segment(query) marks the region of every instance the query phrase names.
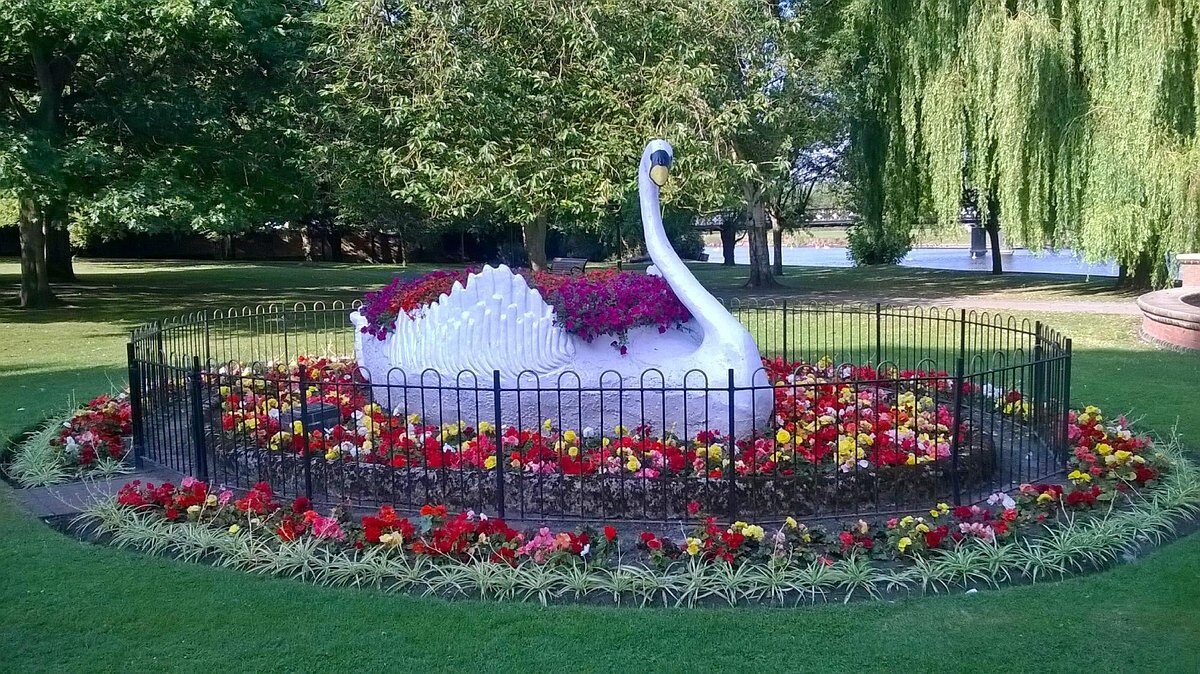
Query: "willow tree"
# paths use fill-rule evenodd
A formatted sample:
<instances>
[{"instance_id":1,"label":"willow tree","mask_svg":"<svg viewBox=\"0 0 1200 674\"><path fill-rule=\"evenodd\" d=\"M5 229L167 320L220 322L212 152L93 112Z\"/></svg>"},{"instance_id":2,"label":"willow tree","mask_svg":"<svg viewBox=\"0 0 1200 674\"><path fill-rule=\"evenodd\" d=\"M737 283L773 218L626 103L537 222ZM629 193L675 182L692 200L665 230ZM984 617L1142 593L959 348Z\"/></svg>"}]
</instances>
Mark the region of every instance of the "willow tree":
<instances>
[{"instance_id":1,"label":"willow tree","mask_svg":"<svg viewBox=\"0 0 1200 674\"><path fill-rule=\"evenodd\" d=\"M1192 0L976 0L956 4L932 0L907 0L889 3L859 2L852 8L862 47L875 55L861 71L869 81L859 93L859 133L874 137L879 166L860 171L860 189L873 175L888 228L902 234L927 215L945 227L958 223L965 193L973 195L995 244L1001 223L1007 236L1035 250L1070 245L1090 259L1114 258L1142 284L1167 281L1167 253L1197 249L1200 241L1200 5Z\"/></svg>"}]
</instances>

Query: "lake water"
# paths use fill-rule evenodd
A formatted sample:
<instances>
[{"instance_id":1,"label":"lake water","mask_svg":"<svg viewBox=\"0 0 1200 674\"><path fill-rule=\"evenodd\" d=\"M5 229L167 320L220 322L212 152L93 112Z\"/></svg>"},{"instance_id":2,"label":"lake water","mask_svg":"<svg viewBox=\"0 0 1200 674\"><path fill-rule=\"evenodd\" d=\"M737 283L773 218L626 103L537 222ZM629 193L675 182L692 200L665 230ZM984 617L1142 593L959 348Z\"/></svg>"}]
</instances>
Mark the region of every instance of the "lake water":
<instances>
[{"instance_id":1,"label":"lake water","mask_svg":"<svg viewBox=\"0 0 1200 674\"><path fill-rule=\"evenodd\" d=\"M1025 249L1017 249L1002 255L1005 272L1047 273L1087 276L1117 277L1118 271L1116 263L1091 264L1084 261L1068 249L1055 252L1035 253ZM902 266L931 269L991 272L991 254L972 260L967 248L919 248L911 251L901 262ZM782 250L783 264L793 266L840 267L853 267L846 248L786 247ZM720 247L708 247L709 263L722 263L723 255ZM735 263L748 264L749 252L747 247L737 247L735 253Z\"/></svg>"}]
</instances>

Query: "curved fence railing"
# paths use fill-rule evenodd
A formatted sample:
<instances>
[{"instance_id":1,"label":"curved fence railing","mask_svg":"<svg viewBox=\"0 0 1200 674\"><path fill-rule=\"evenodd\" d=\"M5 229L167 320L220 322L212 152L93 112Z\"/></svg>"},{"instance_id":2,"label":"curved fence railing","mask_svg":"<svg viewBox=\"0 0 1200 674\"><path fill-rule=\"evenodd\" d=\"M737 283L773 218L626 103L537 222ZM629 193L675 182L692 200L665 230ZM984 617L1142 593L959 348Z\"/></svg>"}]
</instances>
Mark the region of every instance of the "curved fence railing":
<instances>
[{"instance_id":1,"label":"curved fence railing","mask_svg":"<svg viewBox=\"0 0 1200 674\"><path fill-rule=\"evenodd\" d=\"M316 502L369 508L388 503L405 510L436 502L516 518L653 521L686 519L702 512L735 521L903 512L936 501L967 503L1059 474L1065 461L1072 342L1040 323L977 312L917 308L733 302L729 309L750 329L764 358L764 378L729 377L713 382L698 371L670 386L660 372L648 370L637 387L624 386L619 377L588 386L569 374L546 382L529 372L513 380L462 373L424 372L419 381L395 371L386 382L373 381L353 362L355 334L347 316L354 306L335 303L197 313L140 327L131 334L128 355L137 458L238 489L266 480L278 494L307 496ZM732 414L715 424L708 408L730 409L748 396L767 423L740 425ZM691 404L694 410L668 420L664 409Z\"/></svg>"}]
</instances>

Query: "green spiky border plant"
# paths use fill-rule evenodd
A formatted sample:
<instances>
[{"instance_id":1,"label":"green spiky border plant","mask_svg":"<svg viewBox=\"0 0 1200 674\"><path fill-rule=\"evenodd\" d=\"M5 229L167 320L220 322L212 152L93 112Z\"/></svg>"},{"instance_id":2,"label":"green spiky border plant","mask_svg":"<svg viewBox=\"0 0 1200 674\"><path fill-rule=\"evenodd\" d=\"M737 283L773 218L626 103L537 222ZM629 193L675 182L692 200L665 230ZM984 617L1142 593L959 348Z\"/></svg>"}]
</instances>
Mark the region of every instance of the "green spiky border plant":
<instances>
[{"instance_id":1,"label":"green spiky border plant","mask_svg":"<svg viewBox=\"0 0 1200 674\"><path fill-rule=\"evenodd\" d=\"M49 486L87 478L109 478L129 472L133 469L120 460L100 456L94 464L87 467L71 466L64 458L63 449L53 443L66 423L70 421L77 412L73 407L70 412L59 412L54 414L34 430L30 432L12 448L11 461L5 469L9 476L24 488Z\"/></svg>"},{"instance_id":2,"label":"green spiky border plant","mask_svg":"<svg viewBox=\"0 0 1200 674\"><path fill-rule=\"evenodd\" d=\"M1155 484L1129 496L1127 508L1114 506L1087 514L1067 514L1044 525L1040 533L1004 543L969 539L955 548L934 550L902 566L877 564L865 556L851 556L828 564L779 558L736 566L690 559L659 568L635 563L617 563L610 567L595 565L509 565L479 560L457 561L389 554L382 548L355 549L330 547L311 537L283 543L275 538L229 532L197 522L171 523L156 513L123 508L112 498L99 498L72 523L120 547L247 571L302 580L325 586L367 587L425 596L503 600L535 601L543 605L561 601L611 602L618 605L690 607L709 604L794 606L831 600L872 599L903 593L939 593L1000 586L1005 583L1035 583L1106 567L1131 557L1144 547L1160 545L1173 536L1180 521L1200 513L1200 469L1184 456L1178 437L1173 434L1162 445L1171 470Z\"/></svg>"}]
</instances>

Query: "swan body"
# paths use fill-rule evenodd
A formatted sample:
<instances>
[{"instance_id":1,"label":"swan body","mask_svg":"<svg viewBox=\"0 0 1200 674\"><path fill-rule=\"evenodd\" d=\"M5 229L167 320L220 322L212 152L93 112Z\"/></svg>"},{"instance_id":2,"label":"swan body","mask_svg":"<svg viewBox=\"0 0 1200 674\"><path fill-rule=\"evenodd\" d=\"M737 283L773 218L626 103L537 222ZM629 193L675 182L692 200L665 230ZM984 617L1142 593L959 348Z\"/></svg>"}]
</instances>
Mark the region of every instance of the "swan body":
<instances>
[{"instance_id":1,"label":"swan body","mask_svg":"<svg viewBox=\"0 0 1200 674\"><path fill-rule=\"evenodd\" d=\"M500 379L499 421L504 425L533 427L548 419L557 428L608 432L618 425L628 430L644 425L656 432L669 431L688 439L704 429L728 433L732 427L739 436L766 425L771 415L773 398L756 344L746 328L698 282L672 248L662 226L657 177L663 179L673 153L667 141L655 140L646 146L639 168L639 197L648 253L654 264L649 272L663 277L693 316L687 323L662 333L654 326L631 329L623 356L602 336L589 343L556 324L554 310L522 277L505 266L483 268L413 317L398 317L396 330L382 341L363 335L364 318L355 311L350 318L356 329L356 358L370 378L376 402L396 412L419 415L428 423L497 421L494 387L497 371ZM730 370L735 391L730 395Z\"/></svg>"}]
</instances>

